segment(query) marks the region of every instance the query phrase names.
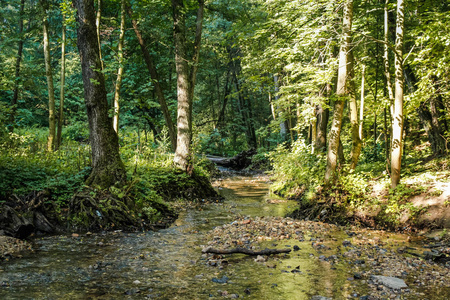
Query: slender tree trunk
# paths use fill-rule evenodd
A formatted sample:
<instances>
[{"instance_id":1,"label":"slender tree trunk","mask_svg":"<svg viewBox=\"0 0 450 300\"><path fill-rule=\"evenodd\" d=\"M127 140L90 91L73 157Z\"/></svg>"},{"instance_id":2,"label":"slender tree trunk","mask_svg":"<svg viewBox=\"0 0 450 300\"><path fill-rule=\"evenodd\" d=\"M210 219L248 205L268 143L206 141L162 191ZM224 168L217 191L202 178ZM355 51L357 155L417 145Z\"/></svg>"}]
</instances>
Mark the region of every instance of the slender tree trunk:
<instances>
[{"instance_id":1,"label":"slender tree trunk","mask_svg":"<svg viewBox=\"0 0 450 300\"><path fill-rule=\"evenodd\" d=\"M168 133L171 141L172 151L175 151L177 146L177 136L175 131L175 127L173 122L167 105L162 87L160 83L160 78L154 63L146 46L146 44L140 31L138 25L136 21L132 16L133 14L130 6L128 6L128 13L132 20L132 25L141 48L142 53L154 85L155 92L168 129Z\"/></svg>"},{"instance_id":2,"label":"slender tree trunk","mask_svg":"<svg viewBox=\"0 0 450 300\"><path fill-rule=\"evenodd\" d=\"M59 149L61 145L62 134L62 130L64 115L64 99L65 77L65 52L66 38L66 34L65 15L63 14L62 34L61 49L61 61L60 84L60 104L59 111L58 124L56 142L56 149Z\"/></svg>"},{"instance_id":3,"label":"slender tree trunk","mask_svg":"<svg viewBox=\"0 0 450 300\"><path fill-rule=\"evenodd\" d=\"M388 119L387 113L387 109L385 108L384 108L384 126L385 144L385 155L386 163L390 162L389 161L390 145L390 140L389 136L390 132L387 119ZM387 170L388 169L388 165L386 165Z\"/></svg>"},{"instance_id":4,"label":"slender tree trunk","mask_svg":"<svg viewBox=\"0 0 450 300\"><path fill-rule=\"evenodd\" d=\"M436 114L435 100L431 99L428 101L422 102L417 109L418 114L422 124L427 134L429 142L430 142L433 155L437 156L441 156L447 154L446 142L442 135L439 124L438 118ZM428 102L431 105L429 110L427 106Z\"/></svg>"},{"instance_id":5,"label":"slender tree trunk","mask_svg":"<svg viewBox=\"0 0 450 300\"><path fill-rule=\"evenodd\" d=\"M198 0L199 6L196 23L196 31L193 52L193 56L191 62L193 64L191 68L189 66L189 61L187 57L186 30L185 20L186 21L184 0L172 0L174 27L175 60L177 76L177 97L178 101L177 120L177 147L175 152L174 163L176 167L188 173L192 173L193 164L191 154L192 126L192 109L193 99L200 48L204 4L204 0Z\"/></svg>"},{"instance_id":6,"label":"slender tree trunk","mask_svg":"<svg viewBox=\"0 0 450 300\"><path fill-rule=\"evenodd\" d=\"M341 44L339 56L339 64L337 88L337 97L335 104L332 124L329 136L329 140L327 156L327 166L325 176L325 184L329 184L335 175L336 168L337 164L341 130L342 126L343 112L345 104L345 95L347 95L349 91L348 86L348 79L350 72L349 67L349 56L351 40L351 32L353 12L353 0L346 0L344 4L343 21L343 38Z\"/></svg>"},{"instance_id":7,"label":"slender tree trunk","mask_svg":"<svg viewBox=\"0 0 450 300\"><path fill-rule=\"evenodd\" d=\"M389 58L389 50L388 46L389 40L389 15L388 10L389 0L385 0L384 11L384 53L383 57L384 67L384 72L386 83L386 88L389 101L390 122L389 123L389 135L392 136L392 123L394 111L394 94L391 81L390 69ZM391 143L391 139L387 138L389 143L386 147L386 151L390 151L392 147ZM387 155L387 161L389 161L389 155Z\"/></svg>"},{"instance_id":8,"label":"slender tree trunk","mask_svg":"<svg viewBox=\"0 0 450 300\"><path fill-rule=\"evenodd\" d=\"M80 53L85 100L89 124L91 149L92 153L92 171L86 182L87 185L98 186L101 188L107 188L117 183L120 184L126 181L126 173L124 165L119 154L119 148L118 137L112 126L112 121L108 114L109 107L106 92L104 74L100 71L101 64L95 21L94 0L73 0L74 7L77 9L77 22L78 24L77 35L78 48Z\"/></svg>"},{"instance_id":9,"label":"slender tree trunk","mask_svg":"<svg viewBox=\"0 0 450 300\"><path fill-rule=\"evenodd\" d=\"M281 110L279 107L278 102L277 104L278 118L280 121L280 134L282 141L285 141L287 132L286 124L283 119ZM276 74L274 75L275 95L275 102L277 102L280 97L279 92L279 78L278 74Z\"/></svg>"},{"instance_id":10,"label":"slender tree trunk","mask_svg":"<svg viewBox=\"0 0 450 300\"><path fill-rule=\"evenodd\" d=\"M15 116L17 111L17 107L19 91L19 83L20 69L22 57L24 41L23 33L24 11L25 4L25 0L21 0L19 15L19 24L18 33L20 38L18 44L18 48L16 60L15 65L15 75L14 92L11 104L12 110L11 108L9 131L13 133L15 122Z\"/></svg>"},{"instance_id":11,"label":"slender tree trunk","mask_svg":"<svg viewBox=\"0 0 450 300\"><path fill-rule=\"evenodd\" d=\"M329 111L328 107L324 109L324 105L320 104L316 108L317 130L317 135L315 149L322 152L326 152L327 138L327 128L329 117ZM324 88L327 99L331 96L331 92L332 88L330 83L327 83Z\"/></svg>"},{"instance_id":12,"label":"slender tree trunk","mask_svg":"<svg viewBox=\"0 0 450 300\"><path fill-rule=\"evenodd\" d=\"M363 128L364 114L364 110L365 90L365 66L363 63L362 68L362 73L361 86L360 101L360 105L359 124L359 137L362 142L363 138Z\"/></svg>"},{"instance_id":13,"label":"slender tree trunk","mask_svg":"<svg viewBox=\"0 0 450 300\"><path fill-rule=\"evenodd\" d=\"M55 147L56 123L56 117L55 100L53 78L51 63L51 58L49 40L49 25L47 13L48 8L48 4L45 0L41 0L41 5L44 11L43 28L43 39L44 53L45 67L47 80L49 103L49 132L47 144L47 151L53 151Z\"/></svg>"},{"instance_id":14,"label":"slender tree trunk","mask_svg":"<svg viewBox=\"0 0 450 300\"><path fill-rule=\"evenodd\" d=\"M251 97L248 95L245 96L247 97L244 97L246 103L247 109L246 109L248 117L248 123L250 135L250 144L253 148L257 149L257 140L256 133L253 121L254 117L253 113L253 109L251 101Z\"/></svg>"},{"instance_id":15,"label":"slender tree trunk","mask_svg":"<svg viewBox=\"0 0 450 300\"><path fill-rule=\"evenodd\" d=\"M216 127L219 128L224 125L225 121L225 115L227 103L229 98L230 90L229 78L230 76L230 70L228 70L227 73L226 78L224 91L224 95L221 109L219 113L218 119Z\"/></svg>"},{"instance_id":16,"label":"slender tree trunk","mask_svg":"<svg viewBox=\"0 0 450 300\"><path fill-rule=\"evenodd\" d=\"M270 91L269 91L268 95L269 99L269 102L271 110L272 116L274 121L276 121L277 117L276 119L276 113L274 105L272 99L272 95Z\"/></svg>"},{"instance_id":17,"label":"slender tree trunk","mask_svg":"<svg viewBox=\"0 0 450 300\"><path fill-rule=\"evenodd\" d=\"M354 79L354 59L352 50L349 54L349 75L348 82L349 88L348 92L350 101L350 115L352 138L352 143L350 165L350 169L355 170L361 151L362 146L362 142L360 138L359 129L358 114L358 110L356 100L356 89Z\"/></svg>"},{"instance_id":18,"label":"slender tree trunk","mask_svg":"<svg viewBox=\"0 0 450 300\"><path fill-rule=\"evenodd\" d=\"M120 30L118 48L118 55L119 65L117 77L115 86L114 101L114 107L113 126L114 130L118 133L119 124L120 110L120 102L119 104L120 96L120 90L122 82L122 78L124 70L124 66L123 65L124 61L123 48L125 32L125 0L121 0L121 17Z\"/></svg>"},{"instance_id":19,"label":"slender tree trunk","mask_svg":"<svg viewBox=\"0 0 450 300\"><path fill-rule=\"evenodd\" d=\"M403 91L404 85L403 62L403 46L404 24L404 13L405 5L404 0L397 0L397 10L396 33L396 43L395 48L396 52L395 59L395 99L394 104L393 127L392 145L391 154L391 188L395 188L400 182L401 166L403 143L402 139L403 137Z\"/></svg>"},{"instance_id":20,"label":"slender tree trunk","mask_svg":"<svg viewBox=\"0 0 450 300\"><path fill-rule=\"evenodd\" d=\"M102 4L102 0L98 0L97 3L96 25L97 38L98 42L98 48L101 65L101 70L104 70L104 65L102 57L101 43L100 32L101 16Z\"/></svg>"},{"instance_id":21,"label":"slender tree trunk","mask_svg":"<svg viewBox=\"0 0 450 300\"><path fill-rule=\"evenodd\" d=\"M320 104L316 106L316 114L317 122L316 120L317 128L317 134L315 146L315 149L319 151L323 152L326 150L327 128L328 121L329 115L329 110L328 108L324 109L322 104Z\"/></svg>"}]
</instances>

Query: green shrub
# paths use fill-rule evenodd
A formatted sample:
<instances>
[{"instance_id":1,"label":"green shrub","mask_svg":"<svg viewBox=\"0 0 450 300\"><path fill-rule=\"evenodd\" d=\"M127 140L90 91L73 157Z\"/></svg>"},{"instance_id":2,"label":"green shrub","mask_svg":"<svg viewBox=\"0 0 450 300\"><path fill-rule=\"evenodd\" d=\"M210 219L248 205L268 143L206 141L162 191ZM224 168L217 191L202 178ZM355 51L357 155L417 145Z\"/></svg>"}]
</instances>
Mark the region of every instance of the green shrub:
<instances>
[{"instance_id":1,"label":"green shrub","mask_svg":"<svg viewBox=\"0 0 450 300\"><path fill-rule=\"evenodd\" d=\"M291 151L283 145L279 145L276 150L270 153L269 157L272 163L273 169L271 173L274 182L270 189L283 196L299 198L309 191L315 191L322 183L326 165L326 160L324 155L320 154L313 154L311 147L302 140L299 140L293 143Z\"/></svg>"}]
</instances>

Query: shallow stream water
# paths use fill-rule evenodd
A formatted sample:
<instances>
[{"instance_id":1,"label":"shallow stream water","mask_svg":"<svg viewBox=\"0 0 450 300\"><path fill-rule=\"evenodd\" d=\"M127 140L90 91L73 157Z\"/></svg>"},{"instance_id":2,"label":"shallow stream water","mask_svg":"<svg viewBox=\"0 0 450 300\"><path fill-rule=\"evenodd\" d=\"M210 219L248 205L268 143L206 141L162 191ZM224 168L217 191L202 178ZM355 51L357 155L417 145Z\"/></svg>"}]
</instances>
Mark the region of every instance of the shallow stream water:
<instances>
[{"instance_id":1,"label":"shallow stream water","mask_svg":"<svg viewBox=\"0 0 450 300\"><path fill-rule=\"evenodd\" d=\"M334 265L311 257L317 255L311 244L309 235L305 241L277 241L277 245L266 241L268 247L292 247L297 244L301 249L288 255L281 255L271 259L276 265L275 269L254 261L253 257L238 254L227 256L228 265L222 268L211 266L200 248L207 243L206 233L215 227L232 222L239 216L283 216L294 208L295 203L290 201L269 201L274 198L269 193L268 184L265 177L236 176L219 181L219 192L227 199L222 203L214 203L183 211L176 222L169 228L154 232L128 233L120 232L45 237L35 240L36 250L31 253L24 253L22 258L3 262L0 266L0 299L217 299L232 298L261 299L309 299L316 294L338 299L365 295L367 283L354 284L347 280L354 266L339 264ZM341 243L347 236L343 230L333 232L333 238L330 243ZM398 234L395 238L400 244L406 237ZM302 272L292 272L296 267ZM446 299L438 295L435 299Z\"/></svg>"}]
</instances>

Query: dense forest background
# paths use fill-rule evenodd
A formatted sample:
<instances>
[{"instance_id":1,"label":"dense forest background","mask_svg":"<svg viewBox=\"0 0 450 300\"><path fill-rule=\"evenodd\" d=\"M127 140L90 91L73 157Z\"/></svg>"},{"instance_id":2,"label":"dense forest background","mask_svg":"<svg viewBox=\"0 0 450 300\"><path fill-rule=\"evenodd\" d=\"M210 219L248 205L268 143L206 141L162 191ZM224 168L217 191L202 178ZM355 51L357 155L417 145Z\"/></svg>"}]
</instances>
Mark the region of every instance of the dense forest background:
<instances>
[{"instance_id":1,"label":"dense forest background","mask_svg":"<svg viewBox=\"0 0 450 300\"><path fill-rule=\"evenodd\" d=\"M185 183L193 178L192 186L210 174L211 168L203 155L232 156L244 150L257 149L258 153L253 159L253 167L272 168L273 191L285 196L301 199L306 203L331 199L341 206L352 207L367 202L368 181L383 179L389 199L384 212L400 214L403 208L414 209L402 202L403 196L417 193L418 189L402 183L401 177L432 170L434 178L446 176L449 134L450 84L450 18L448 1L320 0L303 1L281 0L135 1L121 0L85 1L9 0L0 2L0 144L0 196L7 200L16 195L68 210L71 218L83 222L81 197L73 197L75 193L102 194L111 207L120 207L122 219L130 206L138 205L150 219L157 219L168 196L191 195ZM96 40L90 35L84 44L81 6L96 20L88 30L96 30ZM90 45L97 63L83 70L83 58L90 57L79 45ZM109 190L113 196L105 196L98 190L86 190L85 185ZM100 109L105 117L103 121L93 121L100 113L90 113L92 108ZM88 86L104 96L89 96ZM174 181L180 182L177 192L170 191ZM86 77L86 70L93 70L94 75ZM95 208L87 213L95 216Z\"/></svg>"}]
</instances>

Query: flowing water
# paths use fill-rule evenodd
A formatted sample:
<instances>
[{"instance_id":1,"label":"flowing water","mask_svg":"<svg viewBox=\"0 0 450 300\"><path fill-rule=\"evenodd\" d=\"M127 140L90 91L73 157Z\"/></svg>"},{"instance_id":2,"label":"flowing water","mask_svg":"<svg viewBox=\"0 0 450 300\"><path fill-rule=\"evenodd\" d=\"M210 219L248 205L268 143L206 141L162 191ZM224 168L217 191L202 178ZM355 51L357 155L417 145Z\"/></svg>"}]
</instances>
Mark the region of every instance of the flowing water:
<instances>
[{"instance_id":1,"label":"flowing water","mask_svg":"<svg viewBox=\"0 0 450 300\"><path fill-rule=\"evenodd\" d=\"M37 239L34 253L24 253L22 258L3 262L0 266L0 299L185 299L238 298L259 299L309 299L314 295L332 296L336 299L346 297L355 291L354 296L365 294L367 284L361 283L349 288L348 274L353 266L337 265L311 258L313 251L309 239L304 242L288 240L279 242L283 247L300 246L301 250L273 259L277 263L277 268L268 268L266 264L255 262L253 257L238 254L228 256L228 266L222 268L210 266L201 251L201 246L207 244L206 233L215 227L232 222L238 215L251 216L283 216L294 208L295 203L288 201L276 201L269 203L268 185L264 177L235 176L221 181L219 191L226 199L223 203L208 204L200 208L186 209L171 227L155 232L130 233L120 232L45 237ZM343 231L336 231L332 243L341 243L346 236ZM297 266L302 272L292 272Z\"/></svg>"}]
</instances>

